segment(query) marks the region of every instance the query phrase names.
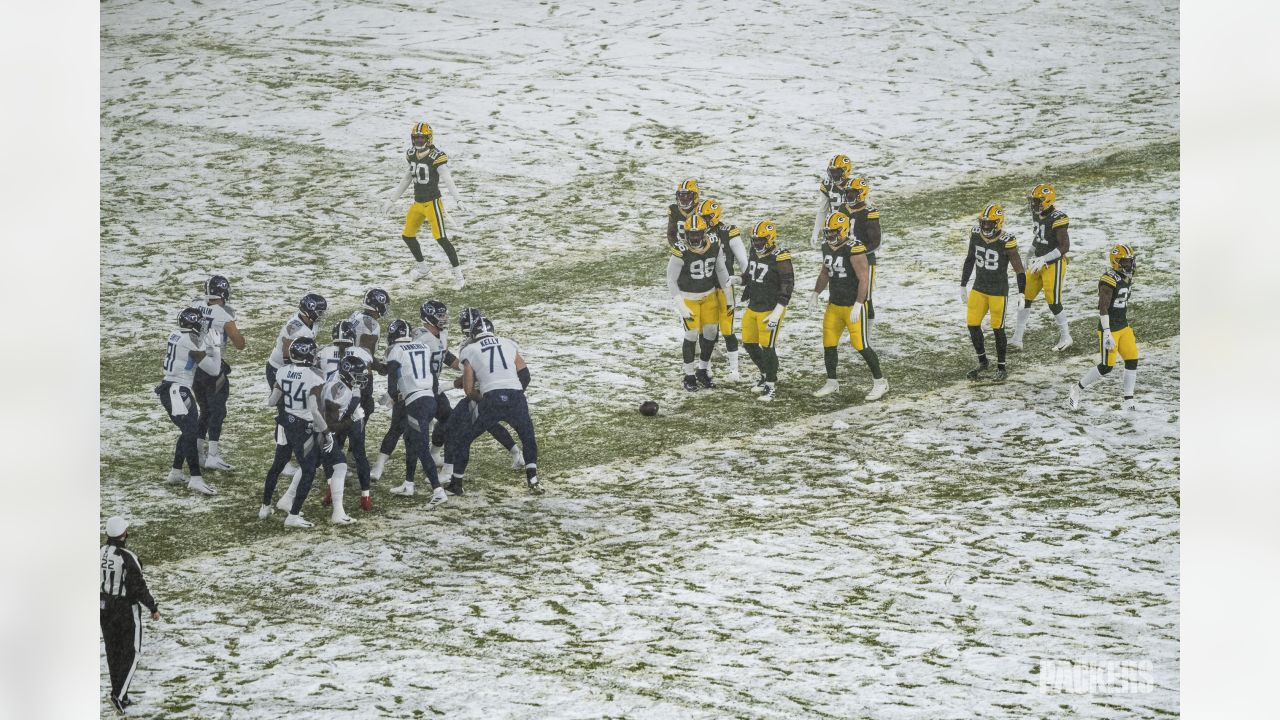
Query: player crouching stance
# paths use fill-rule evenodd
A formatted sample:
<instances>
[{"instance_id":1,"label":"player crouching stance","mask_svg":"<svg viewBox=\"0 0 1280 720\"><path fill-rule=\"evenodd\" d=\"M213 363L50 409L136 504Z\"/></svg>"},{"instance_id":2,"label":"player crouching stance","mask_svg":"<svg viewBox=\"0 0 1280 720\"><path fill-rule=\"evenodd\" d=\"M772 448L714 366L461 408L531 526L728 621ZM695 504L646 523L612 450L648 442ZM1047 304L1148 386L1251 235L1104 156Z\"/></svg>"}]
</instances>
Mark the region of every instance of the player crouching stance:
<instances>
[{"instance_id":1,"label":"player crouching stance","mask_svg":"<svg viewBox=\"0 0 1280 720\"><path fill-rule=\"evenodd\" d=\"M705 388L714 387L709 371L709 363L719 330L721 301L718 292L718 287L729 287L732 282L728 275L723 252L718 239L708 239L708 223L701 215L693 214L683 222L684 238L672 245L666 274L668 288L684 331L683 346L684 390L696 391L700 385ZM694 370L695 346L700 346L696 374Z\"/></svg>"},{"instance_id":2,"label":"player crouching stance","mask_svg":"<svg viewBox=\"0 0 1280 720\"><path fill-rule=\"evenodd\" d=\"M826 383L812 394L817 397L829 395L840 388L836 376L838 361L838 344L847 327L853 348L861 354L872 373L873 385L865 400L872 401L881 398L888 390L888 380L882 376L878 355L870 346L869 325L865 303L870 284L870 268L864 244L851 238L850 217L837 210L828 216L824 229L823 264L808 302L811 306L820 301L820 293L827 288L831 288L823 319L823 338L824 360L827 377Z\"/></svg>"},{"instance_id":3,"label":"player crouching stance","mask_svg":"<svg viewBox=\"0 0 1280 720\"><path fill-rule=\"evenodd\" d=\"M1132 279L1136 268L1136 256L1131 247L1125 244L1117 244L1110 249L1108 256L1110 267L1100 278L1098 306L1099 316L1099 363L1070 388L1070 403L1072 408L1078 408L1083 398L1085 390L1100 380L1113 369L1117 352L1124 361L1122 410L1136 409L1134 396L1139 358L1139 351L1133 329L1127 322L1127 305L1131 298Z\"/></svg>"},{"instance_id":4,"label":"player crouching stance","mask_svg":"<svg viewBox=\"0 0 1280 720\"><path fill-rule=\"evenodd\" d=\"M460 351L459 357L463 368L463 388L467 398L479 406L472 424L461 432L452 451L453 476L448 488L455 496L464 494L464 476L469 460L471 443L500 422L505 422L516 431L524 455L527 486L531 492L540 494L544 491L537 477L537 444L525 394L531 376L516 342L495 335L486 326L486 319L475 312L470 332L470 340Z\"/></svg>"},{"instance_id":5,"label":"player crouching stance","mask_svg":"<svg viewBox=\"0 0 1280 720\"><path fill-rule=\"evenodd\" d=\"M1015 236L1003 231L1005 214L1001 205L992 203L986 206L979 217L978 226L971 231L968 251L963 265L960 289L961 301L967 305L967 322L970 338L977 356L978 365L968 373L968 379L976 381L989 367L981 324L984 317L989 313L997 350L997 370L994 379L1001 382L1007 378L1006 356L1007 340L1003 323L1008 292L1008 266L1013 265L1020 293L1025 290L1026 278ZM969 279L976 266L977 270L972 291L967 289Z\"/></svg>"},{"instance_id":6,"label":"player crouching stance","mask_svg":"<svg viewBox=\"0 0 1280 720\"><path fill-rule=\"evenodd\" d=\"M745 286L744 298L749 303L742 320L742 342L761 375L752 390L760 394L759 401L772 402L776 389L778 365L776 345L781 323L794 288L794 275L791 252L777 245L777 227L773 220L762 220L753 227L751 238L752 248L744 271L741 277Z\"/></svg>"},{"instance_id":7,"label":"player crouching stance","mask_svg":"<svg viewBox=\"0 0 1280 720\"><path fill-rule=\"evenodd\" d=\"M290 499L284 524L288 527L309 528L314 524L302 518L300 511L312 485L321 448L324 443L323 435L328 429L323 410L322 391L326 381L316 364L318 350L314 338L303 336L293 341L288 350L289 364L280 368L266 405L277 407L277 446L274 460L266 476L259 518L264 519L271 514L271 502L279 476L292 456L301 468L296 489L292 488L283 496Z\"/></svg>"}]
</instances>

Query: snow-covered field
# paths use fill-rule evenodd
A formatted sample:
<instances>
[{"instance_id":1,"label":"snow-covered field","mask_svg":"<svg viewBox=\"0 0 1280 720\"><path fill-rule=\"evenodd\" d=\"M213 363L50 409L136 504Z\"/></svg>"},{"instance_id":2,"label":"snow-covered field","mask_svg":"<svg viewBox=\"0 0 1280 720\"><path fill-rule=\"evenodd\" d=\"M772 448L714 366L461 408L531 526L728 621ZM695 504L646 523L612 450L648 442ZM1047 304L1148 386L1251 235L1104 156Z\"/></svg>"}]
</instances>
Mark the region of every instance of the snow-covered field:
<instances>
[{"instance_id":1,"label":"snow-covered field","mask_svg":"<svg viewBox=\"0 0 1280 720\"><path fill-rule=\"evenodd\" d=\"M167 620L147 626L135 715L158 717L863 717L886 718L1166 717L1178 715L1178 8L1175 2L919 3L858 7L821 2L411 3L287 2L247 4L113 2L102 4L102 515L125 514ZM526 349L547 495L532 499L486 440L477 445L469 493L434 512L387 493L394 468L374 488L376 511L351 528L291 532L254 514L271 443L261 367L276 332L304 291L325 293L334 317L349 313L373 284L391 291L395 316L413 317L424 298L481 307ZM822 373L818 311L794 307L784 328L779 401L763 409L742 386L689 395L678 389L678 336L663 286L665 209L680 178L695 175L738 225L772 215L797 254L798 290L811 287L819 257L808 247L817 175L834 152L848 152L884 212L875 337L892 393L874 406L861 402L870 378L855 353L842 356L840 394L814 401ZM1041 305L1008 384L972 386L962 379L972 357L955 293L967 228L986 201L1010 206L1009 230L1030 242L1021 196L1041 180L1053 180L1073 225L1066 299L1078 343L1065 358L1049 351L1049 314ZM224 443L237 471L207 475L221 494L200 499L163 483L175 433L151 393L171 319L212 271L228 275L249 348L231 353L233 397ZM457 236L470 285L454 292L443 266L425 281L410 274L398 218L377 217L376 204L397 182L410 123L430 121L469 207ZM1117 413L1118 379L1102 384L1078 414L1062 408L1065 386L1091 364L1093 295L1108 242L1135 244L1141 259L1131 318L1144 354L1137 413ZM1150 663L1152 684L1135 693L1042 691L1043 662ZM664 410L650 421L633 409L651 396ZM375 445L387 421L380 412L369 431Z\"/></svg>"}]
</instances>

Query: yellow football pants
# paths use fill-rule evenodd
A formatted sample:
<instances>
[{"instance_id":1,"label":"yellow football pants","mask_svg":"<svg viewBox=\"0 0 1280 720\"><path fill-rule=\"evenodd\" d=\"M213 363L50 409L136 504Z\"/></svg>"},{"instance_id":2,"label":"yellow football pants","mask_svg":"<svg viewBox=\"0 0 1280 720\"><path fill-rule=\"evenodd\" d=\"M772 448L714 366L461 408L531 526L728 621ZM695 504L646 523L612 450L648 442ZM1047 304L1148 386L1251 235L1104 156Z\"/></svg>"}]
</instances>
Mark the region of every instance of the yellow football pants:
<instances>
[{"instance_id":1,"label":"yellow football pants","mask_svg":"<svg viewBox=\"0 0 1280 720\"><path fill-rule=\"evenodd\" d=\"M769 330L766 320L772 311L759 312L749 309L744 312L742 324L741 342L751 344L758 344L762 346L771 348L776 346L777 337L782 327L782 321L787 313L785 307L779 319L777 329Z\"/></svg>"},{"instance_id":2,"label":"yellow football pants","mask_svg":"<svg viewBox=\"0 0 1280 720\"><path fill-rule=\"evenodd\" d=\"M852 307L832 304L828 303L824 315L822 325L824 348L830 348L837 347L844 331L848 330L851 343L854 349L860 352L869 346L869 338L867 332L867 325L864 321L867 316L867 310L865 305L861 306L858 316L851 316Z\"/></svg>"},{"instance_id":3,"label":"yellow football pants","mask_svg":"<svg viewBox=\"0 0 1280 720\"><path fill-rule=\"evenodd\" d=\"M716 294L719 305L719 326L720 334L725 336L733 334L733 328L734 314L729 299L732 295L733 291L731 287L728 294L723 288L716 288Z\"/></svg>"},{"instance_id":4,"label":"yellow football pants","mask_svg":"<svg viewBox=\"0 0 1280 720\"><path fill-rule=\"evenodd\" d=\"M693 318L684 321L685 330L698 331L706 325L720 325L720 300L714 291L702 298L696 299L683 298L683 302L693 312Z\"/></svg>"},{"instance_id":5,"label":"yellow football pants","mask_svg":"<svg viewBox=\"0 0 1280 720\"><path fill-rule=\"evenodd\" d=\"M431 201L423 202L416 202L409 207L402 236L415 239L424 221L428 224L433 237L437 241L447 238L444 222L443 208L439 198Z\"/></svg>"},{"instance_id":6,"label":"yellow football pants","mask_svg":"<svg viewBox=\"0 0 1280 720\"><path fill-rule=\"evenodd\" d=\"M1104 349L1103 336L1102 330L1097 331L1100 363L1109 367L1114 366L1117 352L1123 360L1137 360L1140 355L1132 325L1113 332L1112 335L1116 346L1110 350Z\"/></svg>"},{"instance_id":7,"label":"yellow football pants","mask_svg":"<svg viewBox=\"0 0 1280 720\"><path fill-rule=\"evenodd\" d=\"M967 314L966 318L968 326L979 326L986 314L990 312L990 323L993 330L1003 328L1006 296L991 295L975 290L970 290L967 307Z\"/></svg>"},{"instance_id":8,"label":"yellow football pants","mask_svg":"<svg viewBox=\"0 0 1280 720\"><path fill-rule=\"evenodd\" d=\"M1024 299L1032 302L1043 289L1046 304L1060 305L1062 288L1065 278L1065 269L1068 259L1061 258L1045 266L1037 273L1027 272Z\"/></svg>"}]
</instances>

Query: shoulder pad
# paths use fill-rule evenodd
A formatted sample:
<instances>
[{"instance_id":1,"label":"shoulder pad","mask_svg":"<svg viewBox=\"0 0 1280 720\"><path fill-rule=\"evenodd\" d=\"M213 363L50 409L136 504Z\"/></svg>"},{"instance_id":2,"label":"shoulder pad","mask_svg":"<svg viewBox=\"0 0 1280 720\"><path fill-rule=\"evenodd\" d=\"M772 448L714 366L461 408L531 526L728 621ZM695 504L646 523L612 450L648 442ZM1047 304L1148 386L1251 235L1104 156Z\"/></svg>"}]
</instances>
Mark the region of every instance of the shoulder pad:
<instances>
[{"instance_id":1,"label":"shoulder pad","mask_svg":"<svg viewBox=\"0 0 1280 720\"><path fill-rule=\"evenodd\" d=\"M1051 229L1055 229L1061 227L1066 227L1069 223L1069 219L1066 214L1055 209L1051 214L1049 220L1051 223Z\"/></svg>"},{"instance_id":2,"label":"shoulder pad","mask_svg":"<svg viewBox=\"0 0 1280 720\"><path fill-rule=\"evenodd\" d=\"M730 225L728 228L727 234L729 238L737 237L741 237L741 230L735 225Z\"/></svg>"},{"instance_id":3,"label":"shoulder pad","mask_svg":"<svg viewBox=\"0 0 1280 720\"><path fill-rule=\"evenodd\" d=\"M292 336L304 327L304 323L299 319L294 319L289 321L285 328L286 335Z\"/></svg>"},{"instance_id":4,"label":"shoulder pad","mask_svg":"<svg viewBox=\"0 0 1280 720\"><path fill-rule=\"evenodd\" d=\"M975 236L981 239L980 229L978 225L973 225L970 232L972 238Z\"/></svg>"},{"instance_id":5,"label":"shoulder pad","mask_svg":"<svg viewBox=\"0 0 1280 720\"><path fill-rule=\"evenodd\" d=\"M223 307L232 322L236 319L236 314L234 309L230 306L224 303L222 307Z\"/></svg>"},{"instance_id":6,"label":"shoulder pad","mask_svg":"<svg viewBox=\"0 0 1280 720\"><path fill-rule=\"evenodd\" d=\"M448 160L447 154L437 148L432 148L427 157L432 161L433 165L437 166L445 164Z\"/></svg>"},{"instance_id":7,"label":"shoulder pad","mask_svg":"<svg viewBox=\"0 0 1280 720\"><path fill-rule=\"evenodd\" d=\"M829 190L829 181L823 178L820 182L820 192L825 195L826 195Z\"/></svg>"},{"instance_id":8,"label":"shoulder pad","mask_svg":"<svg viewBox=\"0 0 1280 720\"><path fill-rule=\"evenodd\" d=\"M1106 270L1100 278L1100 283L1104 283L1115 288L1118 285L1119 277L1111 270Z\"/></svg>"},{"instance_id":9,"label":"shoulder pad","mask_svg":"<svg viewBox=\"0 0 1280 720\"><path fill-rule=\"evenodd\" d=\"M777 252L775 256L775 260L780 262L783 261L789 261L793 258L789 250L785 248L780 248Z\"/></svg>"},{"instance_id":10,"label":"shoulder pad","mask_svg":"<svg viewBox=\"0 0 1280 720\"><path fill-rule=\"evenodd\" d=\"M848 246L850 255L867 253L866 245L859 241L855 241Z\"/></svg>"},{"instance_id":11,"label":"shoulder pad","mask_svg":"<svg viewBox=\"0 0 1280 720\"><path fill-rule=\"evenodd\" d=\"M1001 238L1004 243L1004 247L1007 249L1016 249L1017 245L1016 237L1008 233L1004 233Z\"/></svg>"},{"instance_id":12,"label":"shoulder pad","mask_svg":"<svg viewBox=\"0 0 1280 720\"><path fill-rule=\"evenodd\" d=\"M687 249L683 242L678 241L673 245L671 247L671 255L678 258L683 257L683 254Z\"/></svg>"}]
</instances>

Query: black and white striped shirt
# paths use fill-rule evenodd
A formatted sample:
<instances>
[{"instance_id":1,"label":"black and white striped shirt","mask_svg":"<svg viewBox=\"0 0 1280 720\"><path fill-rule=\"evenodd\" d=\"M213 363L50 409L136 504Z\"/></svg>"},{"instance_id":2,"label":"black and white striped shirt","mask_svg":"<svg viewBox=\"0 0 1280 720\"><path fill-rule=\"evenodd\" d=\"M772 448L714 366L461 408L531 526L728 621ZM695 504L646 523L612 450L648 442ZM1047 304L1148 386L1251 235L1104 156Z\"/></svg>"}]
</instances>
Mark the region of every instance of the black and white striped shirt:
<instances>
[{"instance_id":1,"label":"black and white striped shirt","mask_svg":"<svg viewBox=\"0 0 1280 720\"><path fill-rule=\"evenodd\" d=\"M157 604L148 589L143 576L140 562L134 553L124 548L121 543L108 540L108 544L102 546L100 553L100 600L117 604L128 604L141 603L152 613L157 612Z\"/></svg>"}]
</instances>

